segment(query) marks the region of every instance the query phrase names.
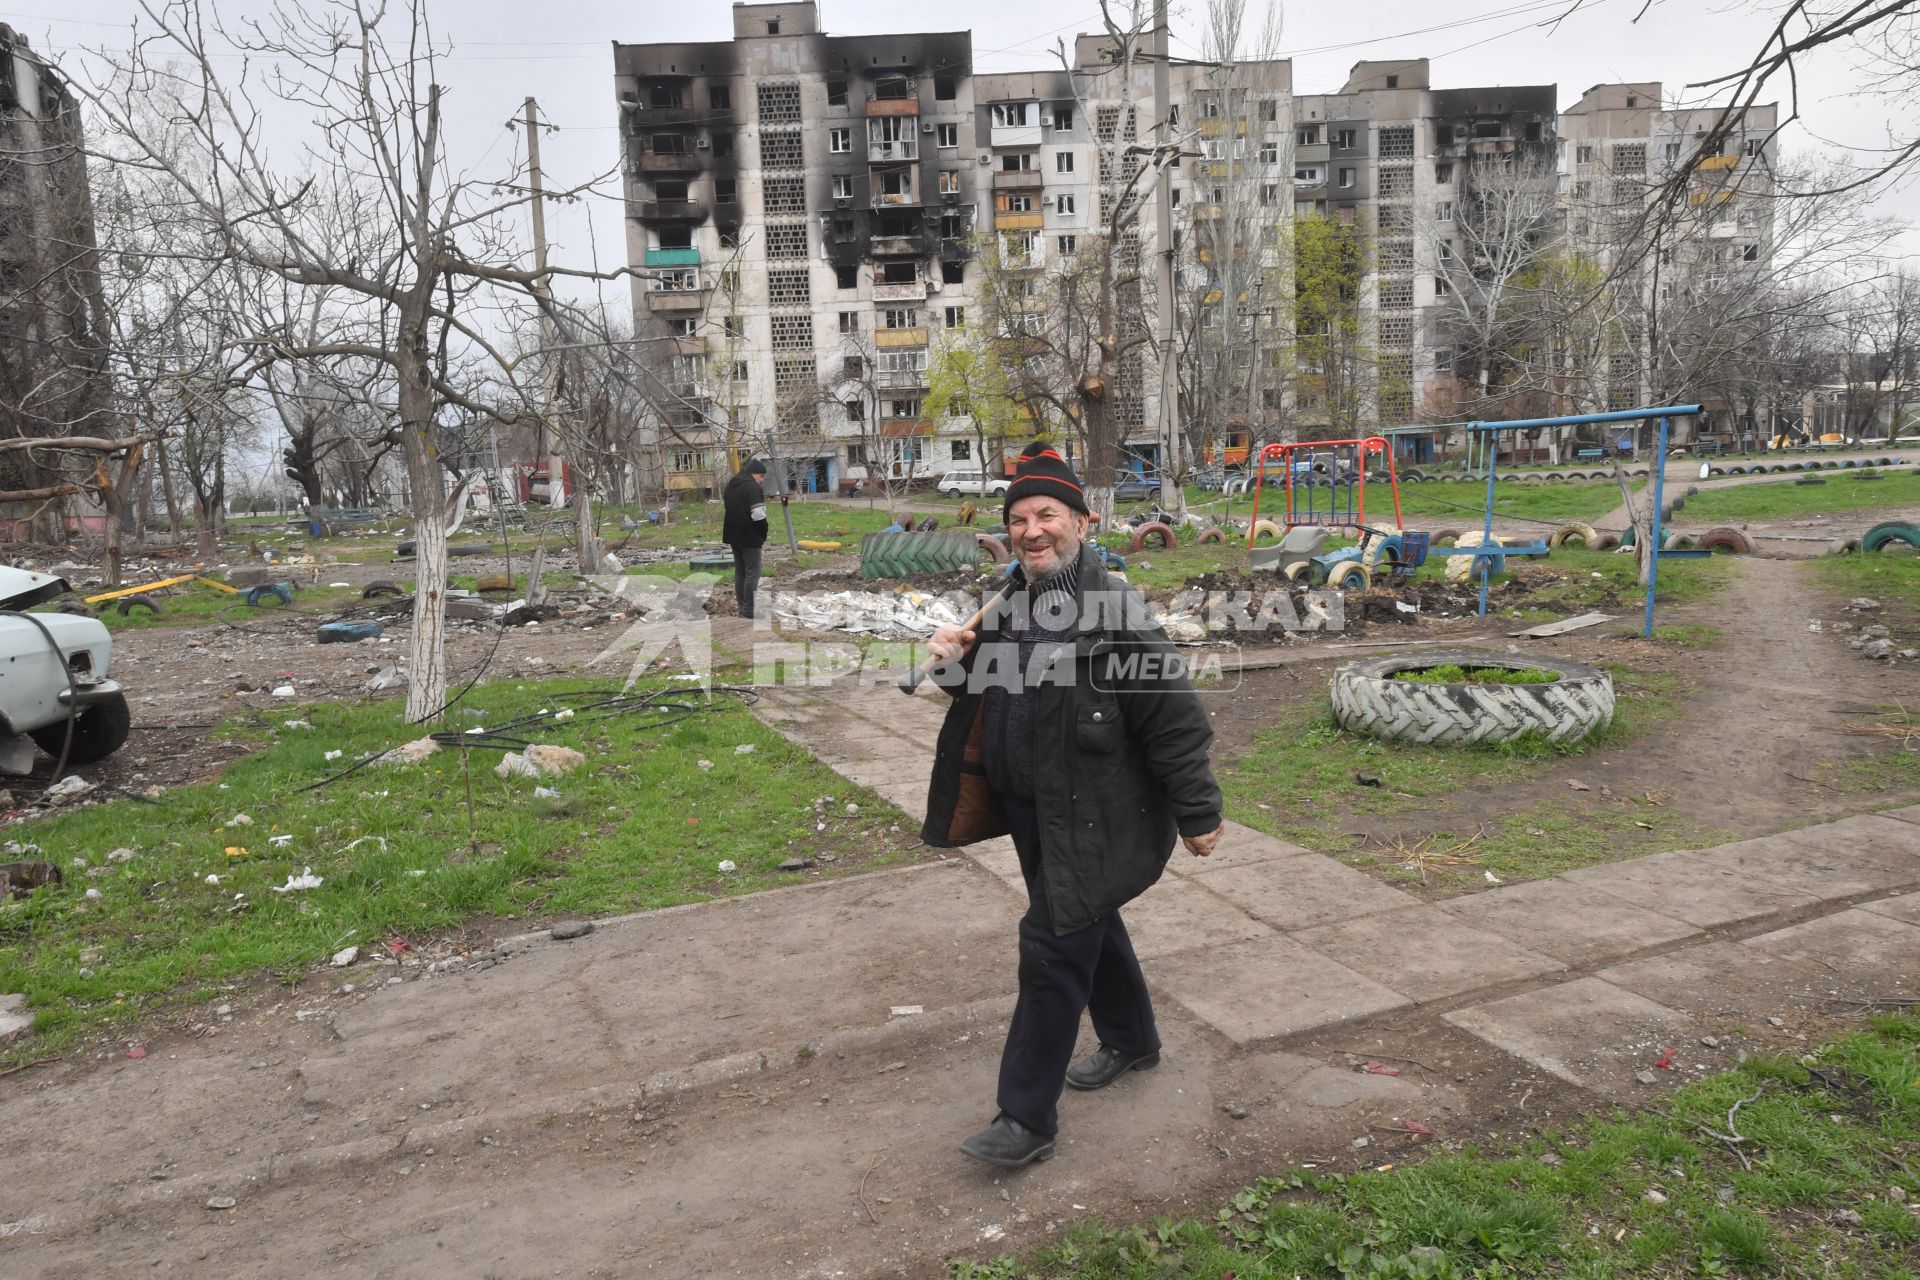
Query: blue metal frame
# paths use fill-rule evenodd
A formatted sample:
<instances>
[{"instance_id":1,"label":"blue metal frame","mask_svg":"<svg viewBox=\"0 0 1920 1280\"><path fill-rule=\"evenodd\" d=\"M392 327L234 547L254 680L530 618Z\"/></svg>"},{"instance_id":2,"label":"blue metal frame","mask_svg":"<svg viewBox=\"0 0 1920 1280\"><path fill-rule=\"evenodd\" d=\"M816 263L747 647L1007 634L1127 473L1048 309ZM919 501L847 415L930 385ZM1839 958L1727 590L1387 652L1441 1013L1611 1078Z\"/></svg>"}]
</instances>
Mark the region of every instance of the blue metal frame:
<instances>
[{"instance_id":1,"label":"blue metal frame","mask_svg":"<svg viewBox=\"0 0 1920 1280\"><path fill-rule=\"evenodd\" d=\"M1662 518L1664 481L1671 418L1700 415L1700 404L1662 406L1593 414L1495 422L1475 422L1460 428L1484 438L1487 486L1483 523L1482 544L1490 543L1495 491L1496 456L1493 435L1501 431L1658 419L1657 445L1652 466L1652 517L1646 554L1650 556L1643 619L1643 635L1650 638L1652 633L1659 562L1664 539ZM1478 615L1485 616L1491 569L1481 574ZM1476 435L1468 435L1470 460Z\"/></svg>"}]
</instances>

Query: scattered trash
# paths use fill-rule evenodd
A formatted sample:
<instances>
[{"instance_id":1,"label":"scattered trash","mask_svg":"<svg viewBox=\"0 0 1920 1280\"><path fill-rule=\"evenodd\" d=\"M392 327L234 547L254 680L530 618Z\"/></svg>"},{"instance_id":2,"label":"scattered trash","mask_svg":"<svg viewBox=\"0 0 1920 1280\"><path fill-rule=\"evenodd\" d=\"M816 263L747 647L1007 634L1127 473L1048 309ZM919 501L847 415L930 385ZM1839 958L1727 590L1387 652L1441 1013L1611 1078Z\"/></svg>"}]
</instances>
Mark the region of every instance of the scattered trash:
<instances>
[{"instance_id":1,"label":"scattered trash","mask_svg":"<svg viewBox=\"0 0 1920 1280\"><path fill-rule=\"evenodd\" d=\"M204 877L203 883L218 886L221 882L221 877L217 874L210 873Z\"/></svg>"},{"instance_id":2,"label":"scattered trash","mask_svg":"<svg viewBox=\"0 0 1920 1280\"><path fill-rule=\"evenodd\" d=\"M777 868L782 872L796 872L810 869L816 864L812 858L796 857L783 860Z\"/></svg>"},{"instance_id":3,"label":"scattered trash","mask_svg":"<svg viewBox=\"0 0 1920 1280\"><path fill-rule=\"evenodd\" d=\"M1364 1065L1362 1069L1364 1073L1386 1076L1396 1077L1402 1074L1400 1069L1376 1060L1369 1060Z\"/></svg>"},{"instance_id":4,"label":"scattered trash","mask_svg":"<svg viewBox=\"0 0 1920 1280\"><path fill-rule=\"evenodd\" d=\"M324 753L324 760L330 762L339 758L345 753L341 750L329 750Z\"/></svg>"},{"instance_id":5,"label":"scattered trash","mask_svg":"<svg viewBox=\"0 0 1920 1280\"><path fill-rule=\"evenodd\" d=\"M554 713L552 718L556 721L567 721L573 719L576 713L573 708L566 708Z\"/></svg>"},{"instance_id":6,"label":"scattered trash","mask_svg":"<svg viewBox=\"0 0 1920 1280\"><path fill-rule=\"evenodd\" d=\"M1675 1051L1669 1048L1662 1047L1657 1050L1658 1055L1654 1063L1655 1068L1663 1070L1670 1069L1675 1057Z\"/></svg>"},{"instance_id":7,"label":"scattered trash","mask_svg":"<svg viewBox=\"0 0 1920 1280\"><path fill-rule=\"evenodd\" d=\"M746 755L755 752L755 744L749 743L743 743L735 746L734 753L737 755Z\"/></svg>"},{"instance_id":8,"label":"scattered trash","mask_svg":"<svg viewBox=\"0 0 1920 1280\"><path fill-rule=\"evenodd\" d=\"M844 591L832 593L776 594L773 605L774 618L783 625L899 639L928 636L940 626L957 624L972 612L972 606L962 612L947 598L916 591L872 592Z\"/></svg>"},{"instance_id":9,"label":"scattered trash","mask_svg":"<svg viewBox=\"0 0 1920 1280\"><path fill-rule=\"evenodd\" d=\"M1383 785L1379 777L1358 772L1353 774L1354 782L1363 787L1379 788Z\"/></svg>"},{"instance_id":10,"label":"scattered trash","mask_svg":"<svg viewBox=\"0 0 1920 1280\"><path fill-rule=\"evenodd\" d=\"M239 858L247 856L249 850L244 846L227 846L224 850L225 855L230 858Z\"/></svg>"},{"instance_id":11,"label":"scattered trash","mask_svg":"<svg viewBox=\"0 0 1920 1280\"><path fill-rule=\"evenodd\" d=\"M64 803L84 795L94 789L93 784L77 775L69 775L49 787L42 794L42 799L55 804Z\"/></svg>"},{"instance_id":12,"label":"scattered trash","mask_svg":"<svg viewBox=\"0 0 1920 1280\"><path fill-rule=\"evenodd\" d=\"M273 891L279 893L317 888L324 884L324 878L312 875L310 866L305 866L300 876L290 875L285 885L273 887Z\"/></svg>"},{"instance_id":13,"label":"scattered trash","mask_svg":"<svg viewBox=\"0 0 1920 1280\"><path fill-rule=\"evenodd\" d=\"M574 749L546 744L532 744L520 752L507 753L496 766L494 772L502 778L554 776L562 775L584 763L585 756Z\"/></svg>"},{"instance_id":14,"label":"scattered trash","mask_svg":"<svg viewBox=\"0 0 1920 1280\"><path fill-rule=\"evenodd\" d=\"M698 768L704 771L710 771L714 766L712 761L703 758L696 761Z\"/></svg>"},{"instance_id":15,"label":"scattered trash","mask_svg":"<svg viewBox=\"0 0 1920 1280\"><path fill-rule=\"evenodd\" d=\"M106 855L109 862L121 863L130 862L136 856L134 849L122 847L114 849Z\"/></svg>"},{"instance_id":16,"label":"scattered trash","mask_svg":"<svg viewBox=\"0 0 1920 1280\"><path fill-rule=\"evenodd\" d=\"M296 696L297 692L294 686L290 684L286 684L275 687L270 695L276 698L292 698Z\"/></svg>"},{"instance_id":17,"label":"scattered trash","mask_svg":"<svg viewBox=\"0 0 1920 1280\"><path fill-rule=\"evenodd\" d=\"M900 1006L891 1006L890 1011L890 1017L903 1017L923 1014L925 1008L921 1005L904 1005Z\"/></svg>"},{"instance_id":18,"label":"scattered trash","mask_svg":"<svg viewBox=\"0 0 1920 1280\"><path fill-rule=\"evenodd\" d=\"M240 813L235 815L226 822L225 826L230 828L239 827L245 827L253 825L254 821L247 813Z\"/></svg>"},{"instance_id":19,"label":"scattered trash","mask_svg":"<svg viewBox=\"0 0 1920 1280\"><path fill-rule=\"evenodd\" d=\"M737 870L737 866L732 860L723 860L718 863L718 870L723 873L732 873Z\"/></svg>"},{"instance_id":20,"label":"scattered trash","mask_svg":"<svg viewBox=\"0 0 1920 1280\"><path fill-rule=\"evenodd\" d=\"M399 666L389 666L382 669L371 677L363 687L365 692L378 692L403 687L407 682L406 675Z\"/></svg>"},{"instance_id":21,"label":"scattered trash","mask_svg":"<svg viewBox=\"0 0 1920 1280\"><path fill-rule=\"evenodd\" d=\"M310 730L314 727L309 721L302 719L290 719L283 721L283 727L292 730Z\"/></svg>"},{"instance_id":22,"label":"scattered trash","mask_svg":"<svg viewBox=\"0 0 1920 1280\"><path fill-rule=\"evenodd\" d=\"M1418 614L1420 611L1418 604L1397 600L1394 603L1397 611L1402 613L1411 614Z\"/></svg>"},{"instance_id":23,"label":"scattered trash","mask_svg":"<svg viewBox=\"0 0 1920 1280\"><path fill-rule=\"evenodd\" d=\"M549 799L561 799L561 793L556 789L545 786L536 786L533 792L534 798Z\"/></svg>"},{"instance_id":24,"label":"scattered trash","mask_svg":"<svg viewBox=\"0 0 1920 1280\"><path fill-rule=\"evenodd\" d=\"M272 847L284 847L292 842L295 837L291 834L270 835L269 842Z\"/></svg>"},{"instance_id":25,"label":"scattered trash","mask_svg":"<svg viewBox=\"0 0 1920 1280\"><path fill-rule=\"evenodd\" d=\"M335 953L331 957L330 962L333 967L342 968L352 965L358 958L359 950L357 946L349 946Z\"/></svg>"},{"instance_id":26,"label":"scattered trash","mask_svg":"<svg viewBox=\"0 0 1920 1280\"><path fill-rule=\"evenodd\" d=\"M438 743L432 736L426 736L385 752L374 759L373 764L384 766L398 766L418 763L435 754L441 749Z\"/></svg>"},{"instance_id":27,"label":"scattered trash","mask_svg":"<svg viewBox=\"0 0 1920 1280\"><path fill-rule=\"evenodd\" d=\"M142 1059L148 1056L148 1050L142 1046L135 1046L127 1049L124 1056L131 1059Z\"/></svg>"},{"instance_id":28,"label":"scattered trash","mask_svg":"<svg viewBox=\"0 0 1920 1280\"><path fill-rule=\"evenodd\" d=\"M1484 870L1483 873L1486 882L1493 885L1501 885L1505 883L1503 879L1497 876L1490 870Z\"/></svg>"}]
</instances>

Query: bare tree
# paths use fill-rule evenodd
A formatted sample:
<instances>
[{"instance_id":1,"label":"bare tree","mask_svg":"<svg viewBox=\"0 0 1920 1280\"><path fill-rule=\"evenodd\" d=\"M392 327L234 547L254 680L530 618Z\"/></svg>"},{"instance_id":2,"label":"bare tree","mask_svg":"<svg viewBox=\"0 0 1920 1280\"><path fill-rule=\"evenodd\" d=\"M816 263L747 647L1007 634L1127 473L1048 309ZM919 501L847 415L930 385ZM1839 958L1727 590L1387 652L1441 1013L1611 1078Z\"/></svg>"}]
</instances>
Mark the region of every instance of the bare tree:
<instances>
[{"instance_id":1,"label":"bare tree","mask_svg":"<svg viewBox=\"0 0 1920 1280\"><path fill-rule=\"evenodd\" d=\"M361 358L391 370L395 420L391 439L404 460L418 547L416 602L410 638L407 716L419 721L445 708L446 489L437 426L442 407L515 417L527 402L488 332L489 310L527 306L550 274L524 268L505 214L525 199L451 170L443 135L443 91L433 76L446 47L435 41L423 0L389 7L356 0L283 8L229 25L200 0L142 0L143 30L129 52L97 51L113 74L85 93L103 127L115 134L132 160L168 182L171 211L200 225L226 259L305 288L333 289L350 298L366 321L369 338L304 340L269 321L236 341L270 360ZM307 115L316 130L304 173L277 170L265 151L260 97ZM144 129L138 103L164 101L188 133L199 167L190 168ZM336 244L319 212L350 198L361 193L381 211L358 236ZM456 384L450 376L468 351L490 361L490 382ZM233 51L247 57L229 73Z\"/></svg>"}]
</instances>

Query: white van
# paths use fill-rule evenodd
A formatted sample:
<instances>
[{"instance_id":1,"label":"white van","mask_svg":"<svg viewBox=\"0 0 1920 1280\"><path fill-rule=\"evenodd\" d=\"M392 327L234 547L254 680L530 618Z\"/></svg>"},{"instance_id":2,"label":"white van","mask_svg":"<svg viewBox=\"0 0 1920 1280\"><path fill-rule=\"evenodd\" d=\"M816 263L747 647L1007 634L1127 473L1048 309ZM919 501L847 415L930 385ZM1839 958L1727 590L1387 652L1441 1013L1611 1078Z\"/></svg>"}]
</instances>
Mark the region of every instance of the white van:
<instances>
[{"instance_id":1,"label":"white van","mask_svg":"<svg viewBox=\"0 0 1920 1280\"><path fill-rule=\"evenodd\" d=\"M958 496L964 494L970 496L1003 496L1010 486L1010 481L1004 477L994 477L990 479L980 470L949 470L943 474L935 489L938 493L948 496Z\"/></svg>"}]
</instances>

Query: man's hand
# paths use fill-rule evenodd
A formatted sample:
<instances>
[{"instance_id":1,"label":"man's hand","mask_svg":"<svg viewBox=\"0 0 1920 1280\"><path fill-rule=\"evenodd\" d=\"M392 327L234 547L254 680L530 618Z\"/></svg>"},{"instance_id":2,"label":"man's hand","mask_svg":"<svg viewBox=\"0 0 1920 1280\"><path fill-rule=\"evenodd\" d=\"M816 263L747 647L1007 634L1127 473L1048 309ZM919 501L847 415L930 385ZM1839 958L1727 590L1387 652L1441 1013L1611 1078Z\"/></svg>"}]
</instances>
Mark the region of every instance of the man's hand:
<instances>
[{"instance_id":1,"label":"man's hand","mask_svg":"<svg viewBox=\"0 0 1920 1280\"><path fill-rule=\"evenodd\" d=\"M974 642L977 634L971 630L963 630L950 626L942 626L934 632L928 643L928 651L938 663L946 663L964 655Z\"/></svg>"},{"instance_id":2,"label":"man's hand","mask_svg":"<svg viewBox=\"0 0 1920 1280\"><path fill-rule=\"evenodd\" d=\"M1190 853L1198 857L1207 857L1213 852L1224 830L1224 823L1210 832L1198 836L1184 837L1182 841Z\"/></svg>"}]
</instances>

